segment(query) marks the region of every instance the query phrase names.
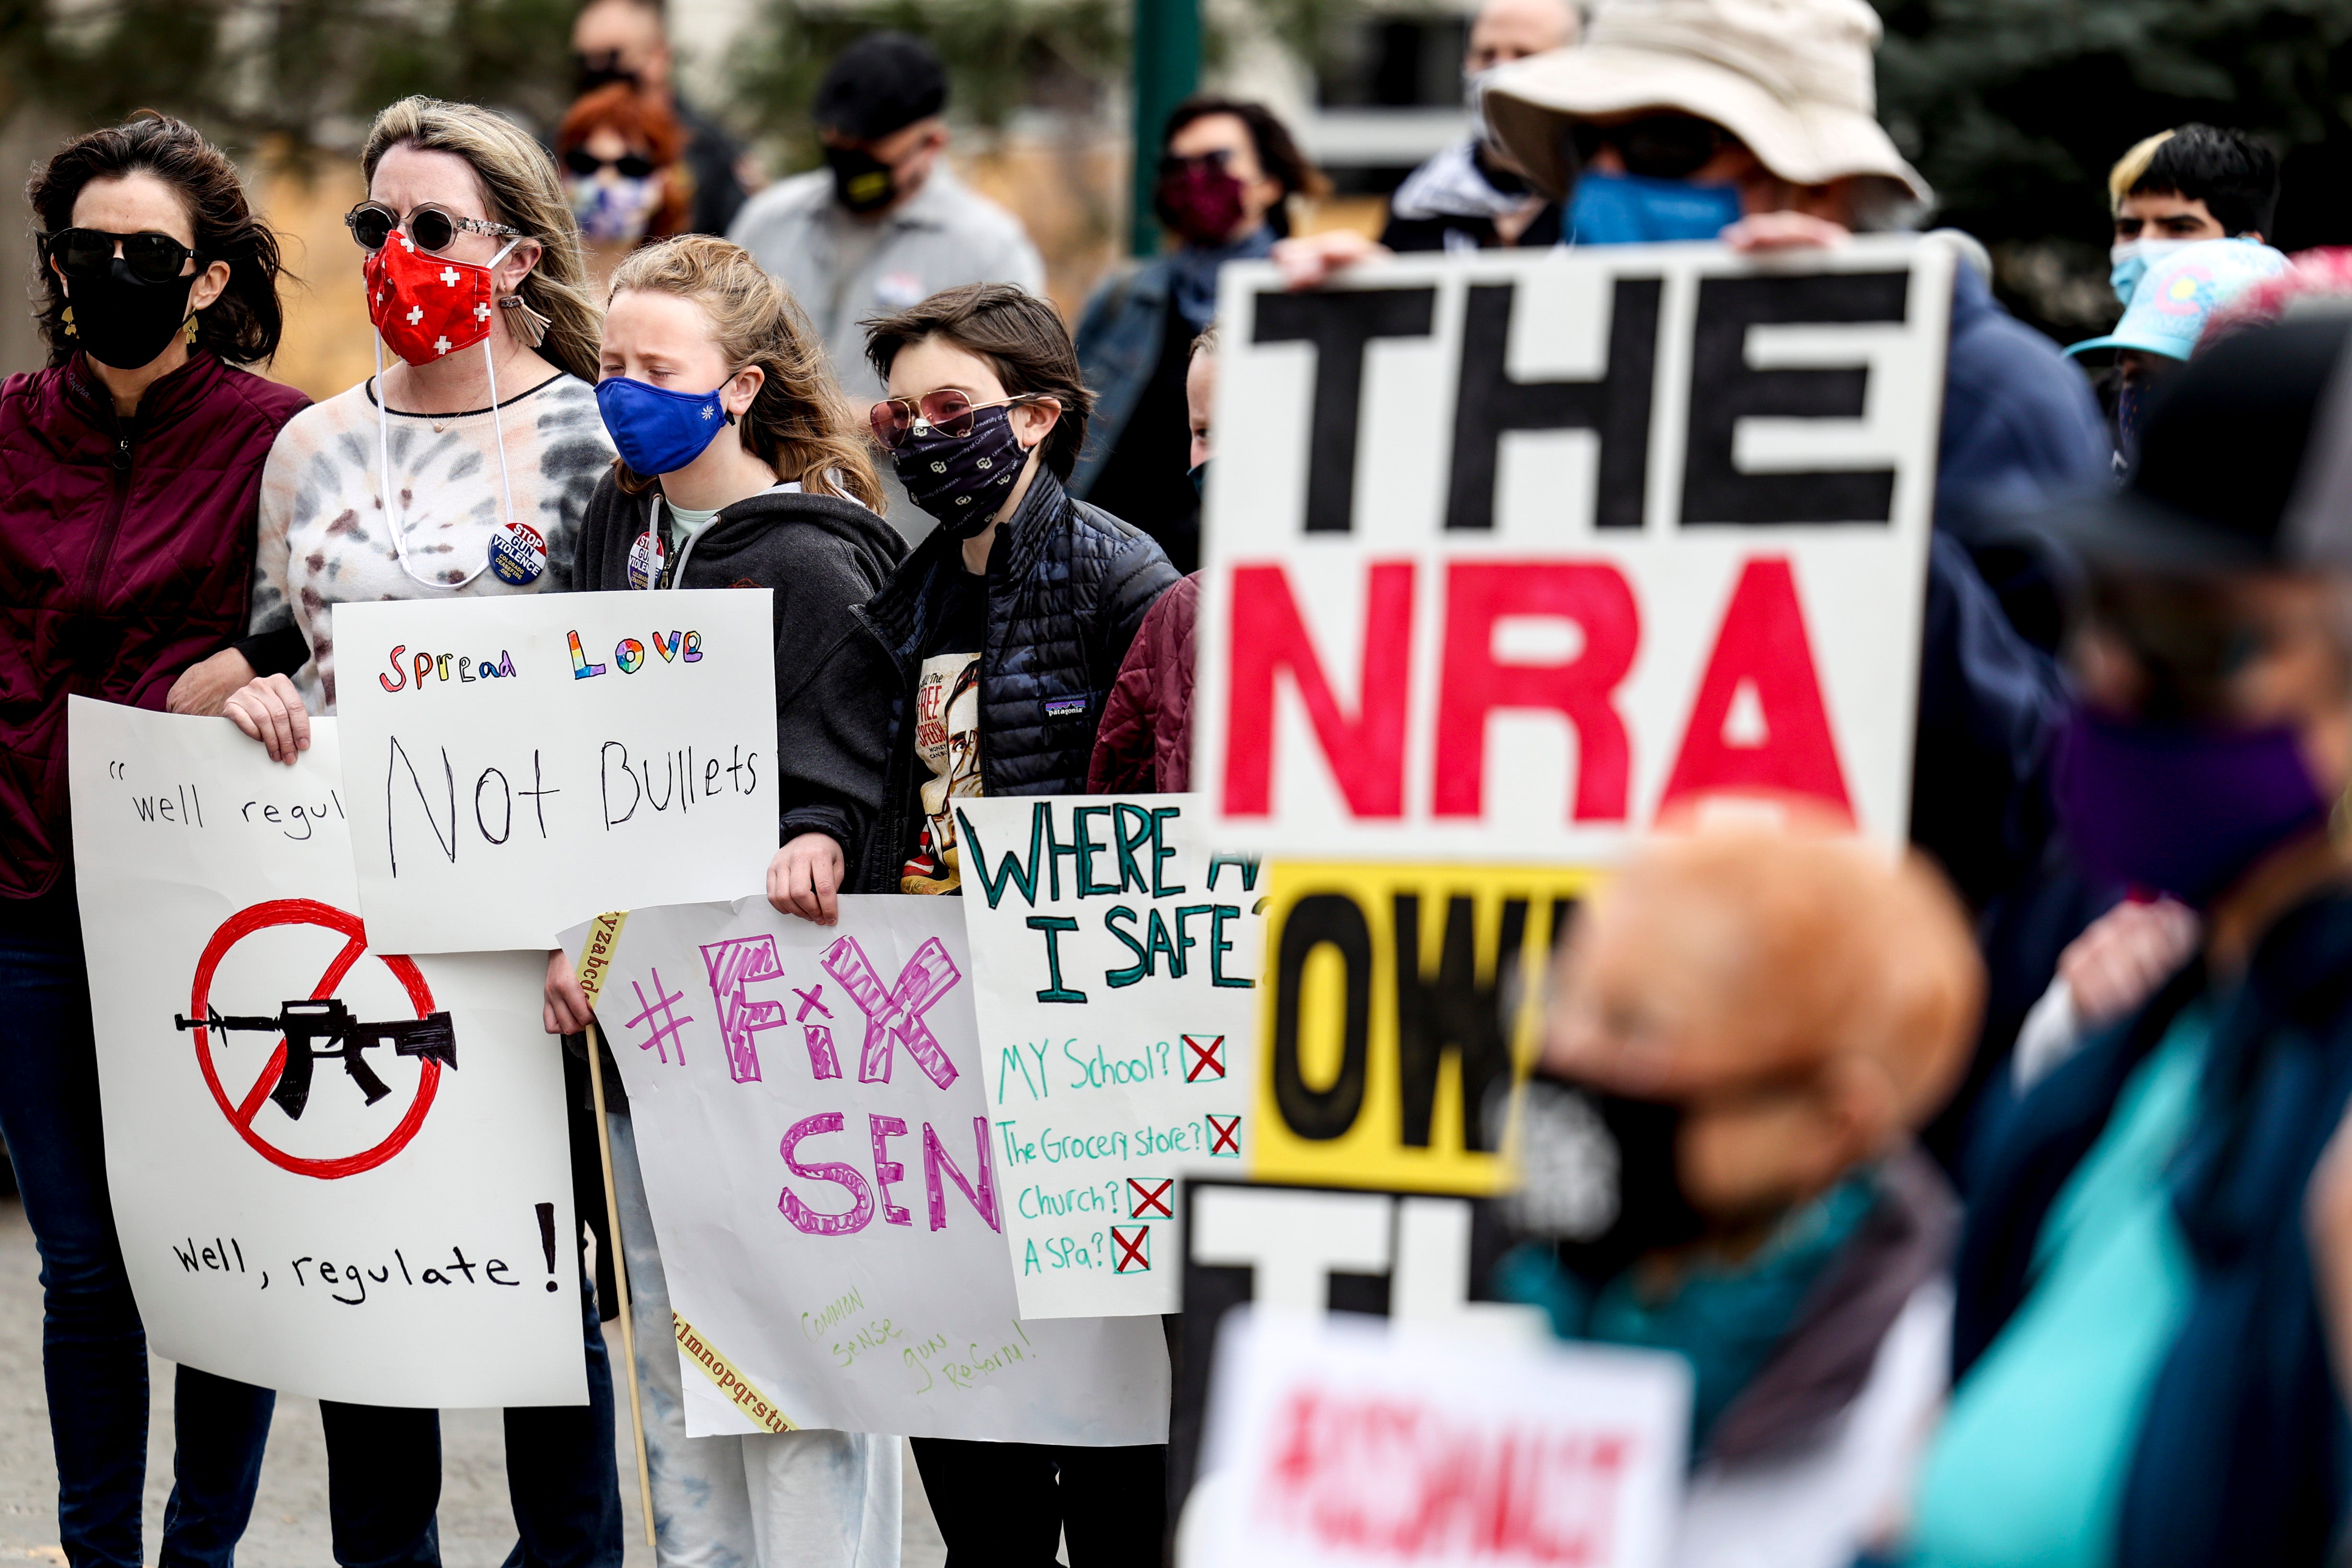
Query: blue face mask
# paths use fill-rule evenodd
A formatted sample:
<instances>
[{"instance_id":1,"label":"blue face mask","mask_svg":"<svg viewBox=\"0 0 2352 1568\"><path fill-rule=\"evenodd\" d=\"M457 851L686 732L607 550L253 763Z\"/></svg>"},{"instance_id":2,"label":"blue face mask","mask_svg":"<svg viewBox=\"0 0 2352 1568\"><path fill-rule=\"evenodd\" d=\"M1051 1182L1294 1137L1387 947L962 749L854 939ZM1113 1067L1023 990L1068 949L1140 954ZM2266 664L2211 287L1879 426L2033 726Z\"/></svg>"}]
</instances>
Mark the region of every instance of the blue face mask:
<instances>
[{"instance_id":1,"label":"blue face mask","mask_svg":"<svg viewBox=\"0 0 2352 1568\"><path fill-rule=\"evenodd\" d=\"M1738 187L1728 184L1717 184L1587 171L1577 181L1563 225L1575 245L1608 245L1701 240L1709 241L1743 216Z\"/></svg>"},{"instance_id":2,"label":"blue face mask","mask_svg":"<svg viewBox=\"0 0 2352 1568\"><path fill-rule=\"evenodd\" d=\"M651 476L674 472L692 463L732 419L723 409L719 391L698 394L681 393L628 378L612 377L599 382L594 391L602 417L624 462L637 475Z\"/></svg>"},{"instance_id":3,"label":"blue face mask","mask_svg":"<svg viewBox=\"0 0 2352 1568\"><path fill-rule=\"evenodd\" d=\"M2151 265L2197 241L2193 240L2142 239L2117 243L2111 247L2111 288L2118 300L2128 308L2139 285Z\"/></svg>"}]
</instances>

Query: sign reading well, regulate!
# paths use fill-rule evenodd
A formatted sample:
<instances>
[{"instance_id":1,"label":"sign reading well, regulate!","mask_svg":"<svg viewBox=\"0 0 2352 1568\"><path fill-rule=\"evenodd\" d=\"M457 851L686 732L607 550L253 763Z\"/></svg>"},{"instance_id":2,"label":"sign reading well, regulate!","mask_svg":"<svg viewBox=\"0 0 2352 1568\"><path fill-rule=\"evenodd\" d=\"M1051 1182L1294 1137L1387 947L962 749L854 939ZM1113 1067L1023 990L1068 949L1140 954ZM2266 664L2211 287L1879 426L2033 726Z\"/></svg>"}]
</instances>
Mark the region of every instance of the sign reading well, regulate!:
<instances>
[{"instance_id":1,"label":"sign reading well, regulate!","mask_svg":"<svg viewBox=\"0 0 2352 1568\"><path fill-rule=\"evenodd\" d=\"M1200 800L1192 795L1036 800L977 798L956 803L967 871L962 902L974 961L981 1053L1005 1205L1005 1225L1024 1318L1171 1312L1180 1309L1183 1176L1240 1171L1248 1146L1265 892L1256 861L1209 854L1199 835Z\"/></svg>"},{"instance_id":2,"label":"sign reading well, regulate!","mask_svg":"<svg viewBox=\"0 0 2352 1568\"><path fill-rule=\"evenodd\" d=\"M343 1402L431 1407L581 1404L587 1398L580 1339L583 1310L559 1050L540 1026L542 957L513 952L407 957L373 940L358 915L335 720L316 721L312 746L289 769L221 719L171 716L76 699L68 713L76 868L104 1109L108 1177L124 1262L152 1346L170 1360L265 1387Z\"/></svg>"},{"instance_id":3,"label":"sign reading well, regulate!","mask_svg":"<svg viewBox=\"0 0 2352 1568\"><path fill-rule=\"evenodd\" d=\"M768 589L641 594L629 592L338 605L333 628L341 681L345 798L368 929L388 951L409 952L553 947L557 931L603 910L738 896L760 886L778 836L773 637Z\"/></svg>"},{"instance_id":4,"label":"sign reading well, regulate!","mask_svg":"<svg viewBox=\"0 0 2352 1568\"><path fill-rule=\"evenodd\" d=\"M628 1088L636 1143L676 1320L690 1436L808 1426L989 1441L1125 1446L1165 1440L1169 1360L1159 1324L1141 1318L1023 1319L1003 1236L1013 1188L990 1126L962 910L954 898L845 896L837 926L819 927L751 898L731 905L669 906L606 916L563 936Z\"/></svg>"},{"instance_id":5,"label":"sign reading well, regulate!","mask_svg":"<svg viewBox=\"0 0 2352 1568\"><path fill-rule=\"evenodd\" d=\"M1321 291L1286 292L1271 267L1234 265L1222 273L1217 457L1207 490L1194 767L1223 847L1332 858L1605 864L1663 813L1720 795L1802 798L1892 843L1906 832L1921 619L1955 255L1941 241L1885 239L1759 262L1714 246L1590 248L1386 263Z\"/></svg>"}]
</instances>

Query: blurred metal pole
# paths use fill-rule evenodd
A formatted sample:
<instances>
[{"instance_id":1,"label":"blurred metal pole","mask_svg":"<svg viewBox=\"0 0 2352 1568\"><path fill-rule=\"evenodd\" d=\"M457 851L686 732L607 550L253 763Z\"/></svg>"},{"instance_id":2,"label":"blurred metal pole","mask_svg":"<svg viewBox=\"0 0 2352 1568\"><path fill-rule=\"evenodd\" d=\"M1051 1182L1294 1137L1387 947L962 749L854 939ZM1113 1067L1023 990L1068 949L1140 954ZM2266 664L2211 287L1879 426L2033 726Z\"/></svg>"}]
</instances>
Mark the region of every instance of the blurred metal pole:
<instances>
[{"instance_id":1,"label":"blurred metal pole","mask_svg":"<svg viewBox=\"0 0 2352 1568\"><path fill-rule=\"evenodd\" d=\"M1202 49L1200 0L1135 0L1133 43L1133 102L1130 246L1132 255L1144 258L1158 253L1160 234L1151 202L1162 130L1169 114L1198 84Z\"/></svg>"}]
</instances>

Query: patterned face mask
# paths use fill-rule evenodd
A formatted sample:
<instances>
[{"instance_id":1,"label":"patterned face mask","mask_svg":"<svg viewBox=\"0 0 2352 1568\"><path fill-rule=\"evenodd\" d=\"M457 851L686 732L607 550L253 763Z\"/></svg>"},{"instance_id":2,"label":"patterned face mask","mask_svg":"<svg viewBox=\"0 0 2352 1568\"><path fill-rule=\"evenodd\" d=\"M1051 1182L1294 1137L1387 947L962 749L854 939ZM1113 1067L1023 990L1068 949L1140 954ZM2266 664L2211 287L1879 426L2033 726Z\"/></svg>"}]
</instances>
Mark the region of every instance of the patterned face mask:
<instances>
[{"instance_id":1,"label":"patterned face mask","mask_svg":"<svg viewBox=\"0 0 2352 1568\"><path fill-rule=\"evenodd\" d=\"M610 182L568 174L565 183L569 200L584 241L593 244L634 244L644 237L662 195L657 175L635 180L622 175Z\"/></svg>"},{"instance_id":2,"label":"patterned face mask","mask_svg":"<svg viewBox=\"0 0 2352 1568\"><path fill-rule=\"evenodd\" d=\"M1013 432L1006 406L975 409L970 434L959 437L920 422L892 452L896 472L910 499L937 520L949 539L969 539L986 528L1022 471L1027 453Z\"/></svg>"},{"instance_id":3,"label":"patterned face mask","mask_svg":"<svg viewBox=\"0 0 2352 1568\"><path fill-rule=\"evenodd\" d=\"M520 241L511 241L486 266L431 256L417 249L406 232L395 229L387 243L369 256L363 268L371 320L385 343L405 363L420 366L487 340L494 308L493 269Z\"/></svg>"}]
</instances>

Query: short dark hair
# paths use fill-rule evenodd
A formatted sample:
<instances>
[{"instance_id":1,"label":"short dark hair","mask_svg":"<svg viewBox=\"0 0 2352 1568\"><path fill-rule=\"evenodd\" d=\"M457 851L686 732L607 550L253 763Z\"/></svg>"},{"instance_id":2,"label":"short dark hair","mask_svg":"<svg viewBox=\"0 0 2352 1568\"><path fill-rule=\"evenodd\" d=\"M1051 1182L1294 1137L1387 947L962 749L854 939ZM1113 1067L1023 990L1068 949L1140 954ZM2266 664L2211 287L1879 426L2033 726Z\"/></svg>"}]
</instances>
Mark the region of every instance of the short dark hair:
<instances>
[{"instance_id":1,"label":"short dark hair","mask_svg":"<svg viewBox=\"0 0 2352 1568\"><path fill-rule=\"evenodd\" d=\"M1282 185L1285 197L1324 195L1329 184L1303 153L1283 122L1264 104L1201 94L1184 100L1171 112L1160 140L1162 153L1183 129L1197 121L1217 115L1229 115L1240 120L1247 129L1261 168ZM1277 233L1287 235L1287 216L1279 205L1268 216ZM1170 215L1160 213L1161 221L1173 226Z\"/></svg>"},{"instance_id":2,"label":"short dark hair","mask_svg":"<svg viewBox=\"0 0 2352 1568\"><path fill-rule=\"evenodd\" d=\"M935 335L988 363L1009 395L1047 395L1060 402L1061 415L1044 442L1043 460L1059 478L1066 480L1083 447L1095 396L1086 386L1070 335L1055 306L1014 284L979 282L942 290L908 310L861 322L868 333L867 358L885 383L900 351Z\"/></svg>"},{"instance_id":3,"label":"short dark hair","mask_svg":"<svg viewBox=\"0 0 2352 1568\"><path fill-rule=\"evenodd\" d=\"M2279 164L2273 152L2253 136L2242 131L2190 122L2181 126L2155 148L2145 171L2130 186L2129 195L2170 193L2187 200L2200 200L2227 234L2271 233L2280 186Z\"/></svg>"},{"instance_id":4,"label":"short dark hair","mask_svg":"<svg viewBox=\"0 0 2352 1568\"><path fill-rule=\"evenodd\" d=\"M943 111L949 94L949 78L936 51L926 41L903 32L886 30L866 34L848 46L831 64L820 82L812 105L812 119L817 127L863 142L878 140Z\"/></svg>"},{"instance_id":5,"label":"short dark hair","mask_svg":"<svg viewBox=\"0 0 2352 1568\"><path fill-rule=\"evenodd\" d=\"M284 320L277 289L282 268L276 235L253 213L234 164L199 132L182 121L142 109L122 125L89 132L68 142L33 176L26 194L46 237L71 227L73 205L90 182L147 173L172 187L188 210L196 252L203 261L224 260L231 275L221 297L198 314L194 346L226 361L246 364L269 359L278 347ZM68 300L56 271L42 260L38 319L53 366L65 363L79 346L62 327Z\"/></svg>"}]
</instances>

